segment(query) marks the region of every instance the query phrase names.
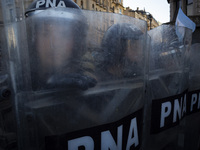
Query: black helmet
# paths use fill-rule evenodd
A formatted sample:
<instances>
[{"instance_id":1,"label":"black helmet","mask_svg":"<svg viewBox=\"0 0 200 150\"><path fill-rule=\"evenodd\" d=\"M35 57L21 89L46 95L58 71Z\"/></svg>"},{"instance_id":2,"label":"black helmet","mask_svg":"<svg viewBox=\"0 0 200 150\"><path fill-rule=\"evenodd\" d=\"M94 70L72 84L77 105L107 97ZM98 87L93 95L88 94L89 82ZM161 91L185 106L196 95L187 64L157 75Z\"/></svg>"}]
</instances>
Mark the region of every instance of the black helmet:
<instances>
[{"instance_id":1,"label":"black helmet","mask_svg":"<svg viewBox=\"0 0 200 150\"><path fill-rule=\"evenodd\" d=\"M124 23L118 23L120 24L115 24L110 27L106 32L103 38L102 43L103 58L99 58L102 60L101 64L103 64L107 66L117 65L117 64L122 62L123 57L125 54L127 50L127 45L129 40L134 41L139 39L143 33L142 31L132 24Z\"/></svg>"},{"instance_id":2,"label":"black helmet","mask_svg":"<svg viewBox=\"0 0 200 150\"><path fill-rule=\"evenodd\" d=\"M75 8L80 9L78 5L72 1L70 0L35 0L28 8L25 13L26 18L27 17L37 12L41 12L39 11L44 10L50 8L54 8L61 7L65 8L66 7L71 8Z\"/></svg>"},{"instance_id":3,"label":"black helmet","mask_svg":"<svg viewBox=\"0 0 200 150\"><path fill-rule=\"evenodd\" d=\"M46 30L48 28L45 26L53 26L58 29L60 25L64 26L65 30L67 34L72 33L71 38L74 38L74 49L75 49L72 55L81 56L85 53L85 50L83 45L85 44L85 39L88 26L87 24L87 20L82 11L76 3L70 0L35 0L30 6L25 13L27 17L27 31L28 35L32 38L32 44L36 44L33 41L33 40L37 40L37 35L42 31ZM63 31L63 37L65 33ZM34 45L30 46L34 48Z\"/></svg>"},{"instance_id":4,"label":"black helmet","mask_svg":"<svg viewBox=\"0 0 200 150\"><path fill-rule=\"evenodd\" d=\"M82 11L75 3L70 0L37 0L32 3L26 12L26 21L28 38L28 42L30 57L31 65L31 71L34 76L32 79L34 83L43 84L43 83L37 79L43 77L42 81L46 79L50 76L55 73L66 73L71 72L71 68L75 72L79 69L80 65L80 59L85 52L85 39L87 31L87 24L86 20ZM48 43L43 42L43 38L45 41L49 39ZM59 67L54 65L57 65L59 62ZM46 46L45 44L49 45L51 46ZM71 54L67 54L68 51ZM48 9L45 7L49 6ZM70 55L69 57L65 55Z\"/></svg>"},{"instance_id":5,"label":"black helmet","mask_svg":"<svg viewBox=\"0 0 200 150\"><path fill-rule=\"evenodd\" d=\"M139 50L142 55L142 50L141 48L137 49L138 48L134 46L141 46L141 42L144 40L143 32L134 25L133 24L125 23L118 23L113 25L108 29L104 35L102 42L101 49L99 53L96 57L97 63L96 61L98 70L104 74L106 73L108 79L112 79L127 78L135 76L141 75L142 71L142 63L138 62L142 59L140 58L139 57L138 52ZM128 54L131 52L131 55Z\"/></svg>"}]
</instances>

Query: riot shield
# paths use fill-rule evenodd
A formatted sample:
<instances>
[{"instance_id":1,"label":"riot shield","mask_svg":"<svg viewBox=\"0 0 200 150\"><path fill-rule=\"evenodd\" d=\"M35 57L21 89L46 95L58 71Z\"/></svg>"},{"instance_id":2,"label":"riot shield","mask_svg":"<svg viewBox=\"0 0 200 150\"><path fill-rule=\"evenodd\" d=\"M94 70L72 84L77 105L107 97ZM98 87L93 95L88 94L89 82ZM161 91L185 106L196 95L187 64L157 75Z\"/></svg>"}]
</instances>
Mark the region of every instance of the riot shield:
<instances>
[{"instance_id":1,"label":"riot shield","mask_svg":"<svg viewBox=\"0 0 200 150\"><path fill-rule=\"evenodd\" d=\"M149 53L149 77L147 87L147 96L145 118L145 141L144 145L145 149L157 149L161 150L168 149L176 149L184 143L182 140L182 135L179 122L185 115L186 96L188 85L188 67L187 63L189 55L189 51L191 40L191 31L188 29L180 27L183 34L184 38L179 38L181 37L177 35L177 31L175 27L171 25L162 25L148 32L151 38L151 49Z\"/></svg>"},{"instance_id":2,"label":"riot shield","mask_svg":"<svg viewBox=\"0 0 200 150\"><path fill-rule=\"evenodd\" d=\"M7 65L8 65L6 49L7 49L5 37L4 27L3 15L2 5L0 2L0 149L14 149L16 146L17 142L16 135L16 131L14 117L14 111L10 96L11 94L11 90L9 82L8 68Z\"/></svg>"},{"instance_id":3,"label":"riot shield","mask_svg":"<svg viewBox=\"0 0 200 150\"><path fill-rule=\"evenodd\" d=\"M14 22L6 26L6 31L14 30L14 33L6 40L11 41L12 44L8 50L14 52L9 57L12 78L13 100L15 103L16 117L18 128L18 146L20 150L31 149L31 150L48 149L67 149L71 150L78 149L122 149L139 148L141 144L141 139L143 123L143 118L145 75L145 70L146 44L146 22L126 16L110 13L106 13L67 8L51 8L31 15L27 18L18 22ZM26 29L24 33L20 31Z\"/></svg>"},{"instance_id":4,"label":"riot shield","mask_svg":"<svg viewBox=\"0 0 200 150\"><path fill-rule=\"evenodd\" d=\"M199 51L200 47L200 43L196 43L191 46L190 57L190 67L189 78L188 103L187 114L188 116L184 118L185 124L185 134L184 145L184 149L192 149L196 150L200 149L200 121L199 117L200 113L199 114L200 106L199 94L200 84L200 73L199 69L200 67L198 62L200 54Z\"/></svg>"}]
</instances>

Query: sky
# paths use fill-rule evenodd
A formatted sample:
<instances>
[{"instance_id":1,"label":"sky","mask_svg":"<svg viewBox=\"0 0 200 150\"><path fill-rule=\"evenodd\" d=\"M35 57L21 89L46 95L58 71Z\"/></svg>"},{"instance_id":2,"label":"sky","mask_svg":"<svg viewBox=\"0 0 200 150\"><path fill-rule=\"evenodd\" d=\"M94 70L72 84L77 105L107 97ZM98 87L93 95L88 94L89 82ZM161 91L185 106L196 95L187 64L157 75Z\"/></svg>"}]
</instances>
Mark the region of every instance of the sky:
<instances>
[{"instance_id":1,"label":"sky","mask_svg":"<svg viewBox=\"0 0 200 150\"><path fill-rule=\"evenodd\" d=\"M164 23L169 22L170 14L170 6L167 1L168 0L123 0L123 3L124 7L129 7L133 10L136 10L138 6L140 10L144 10L145 8L145 11L151 13L156 20L162 23Z\"/></svg>"}]
</instances>

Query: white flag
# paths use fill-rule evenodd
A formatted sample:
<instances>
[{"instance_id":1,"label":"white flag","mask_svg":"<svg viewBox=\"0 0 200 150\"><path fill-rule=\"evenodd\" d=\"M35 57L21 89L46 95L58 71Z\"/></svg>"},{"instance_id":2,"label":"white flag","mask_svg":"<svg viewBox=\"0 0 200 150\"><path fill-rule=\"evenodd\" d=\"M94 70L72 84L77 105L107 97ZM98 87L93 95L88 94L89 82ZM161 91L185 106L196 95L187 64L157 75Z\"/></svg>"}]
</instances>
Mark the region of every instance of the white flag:
<instances>
[{"instance_id":1,"label":"white flag","mask_svg":"<svg viewBox=\"0 0 200 150\"><path fill-rule=\"evenodd\" d=\"M177 16L175 25L178 26L180 26L188 28L192 30L192 32L194 32L196 27L196 24L184 14L181 8L179 8L178 15Z\"/></svg>"},{"instance_id":2,"label":"white flag","mask_svg":"<svg viewBox=\"0 0 200 150\"><path fill-rule=\"evenodd\" d=\"M191 29L193 33L195 31L196 25L193 21L188 18L183 12L181 8L179 8L178 14L177 16L175 26L176 24L176 34L178 37L180 43L183 39L185 35L185 29L180 27L185 27Z\"/></svg>"}]
</instances>

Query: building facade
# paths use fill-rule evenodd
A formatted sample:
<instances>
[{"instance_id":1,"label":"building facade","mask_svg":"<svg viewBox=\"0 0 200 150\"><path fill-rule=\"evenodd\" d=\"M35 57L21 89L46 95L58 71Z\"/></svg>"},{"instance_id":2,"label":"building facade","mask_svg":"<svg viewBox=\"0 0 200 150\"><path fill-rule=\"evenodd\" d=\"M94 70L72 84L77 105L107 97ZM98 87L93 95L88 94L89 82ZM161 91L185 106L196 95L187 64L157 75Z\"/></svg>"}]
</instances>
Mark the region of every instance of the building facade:
<instances>
[{"instance_id":1,"label":"building facade","mask_svg":"<svg viewBox=\"0 0 200 150\"><path fill-rule=\"evenodd\" d=\"M138 10L133 10L128 7L127 6L124 10L124 15L130 16L136 18L143 20L145 20L147 22L148 30L150 30L160 25L152 15L153 14L149 14L151 13L144 11L146 10L139 10L139 6L137 9Z\"/></svg>"},{"instance_id":2,"label":"building facade","mask_svg":"<svg viewBox=\"0 0 200 150\"><path fill-rule=\"evenodd\" d=\"M199 16L200 16L200 0L168 0L168 2L170 5L170 21L174 21L177 15L179 6L180 6L185 14L190 17Z\"/></svg>"},{"instance_id":3,"label":"building facade","mask_svg":"<svg viewBox=\"0 0 200 150\"><path fill-rule=\"evenodd\" d=\"M154 19L152 15L144 10L139 10L139 7L137 10L133 10L128 7L126 8L124 8L123 4L123 0L73 0L80 8L88 10L99 11L112 13L116 13L129 16L132 17L144 20L146 21L148 26L148 30L152 29L160 25L159 24L155 19ZM29 5L34 1L32 0L25 0L24 3L24 9L27 9ZM8 19L17 18L23 18L23 16L8 16ZM15 11L14 10L11 8L8 13L13 14L11 11ZM0 15L0 20L2 23L2 12ZM8 6L10 1L14 1L12 0L7 0ZM19 0L15 0L17 6L17 4ZM16 11L20 11L21 10L16 10Z\"/></svg>"},{"instance_id":4,"label":"building facade","mask_svg":"<svg viewBox=\"0 0 200 150\"><path fill-rule=\"evenodd\" d=\"M192 20L196 23L196 29L194 33L193 34L193 38L192 42L195 43L200 43L200 0L167 0L170 5L170 23L175 23L179 7L181 7L181 8L186 15Z\"/></svg>"},{"instance_id":5,"label":"building facade","mask_svg":"<svg viewBox=\"0 0 200 150\"><path fill-rule=\"evenodd\" d=\"M123 0L74 0L74 2L78 4L80 8L89 10L100 11L113 13L117 13L120 14L125 15L136 18L141 19L146 21L148 26L148 30L152 29L160 25L159 24L155 19L154 19L152 15L144 10L139 10L139 7L137 10L133 10L128 7L126 8L123 7Z\"/></svg>"},{"instance_id":6,"label":"building facade","mask_svg":"<svg viewBox=\"0 0 200 150\"><path fill-rule=\"evenodd\" d=\"M123 8L124 10L123 4L123 0L74 0L74 2L78 4L80 8L84 9L97 11L110 12L116 13L123 14Z\"/></svg>"}]
</instances>

